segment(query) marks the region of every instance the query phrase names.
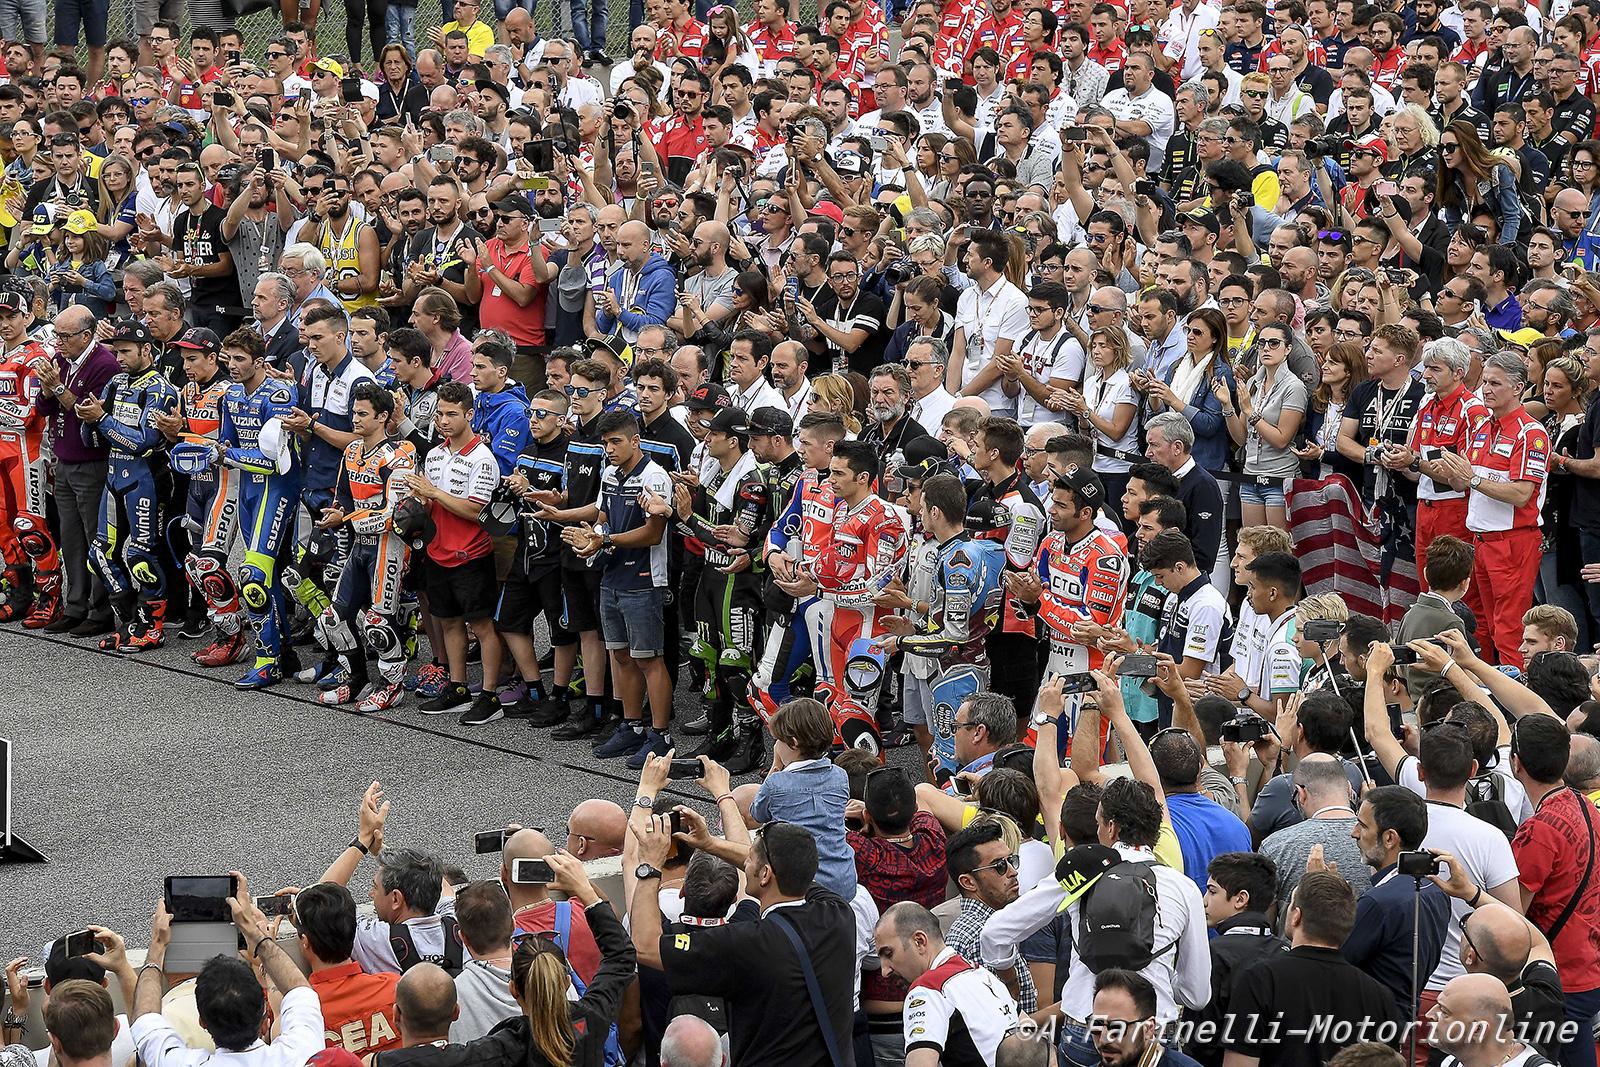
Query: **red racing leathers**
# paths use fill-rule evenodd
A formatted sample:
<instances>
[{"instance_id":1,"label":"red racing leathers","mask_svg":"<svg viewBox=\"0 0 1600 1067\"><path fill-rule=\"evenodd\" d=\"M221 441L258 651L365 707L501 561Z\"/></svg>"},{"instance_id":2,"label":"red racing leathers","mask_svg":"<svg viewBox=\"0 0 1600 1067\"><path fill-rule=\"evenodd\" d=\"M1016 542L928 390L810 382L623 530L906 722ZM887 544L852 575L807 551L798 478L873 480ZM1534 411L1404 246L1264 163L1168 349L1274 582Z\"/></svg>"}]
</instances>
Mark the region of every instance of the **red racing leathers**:
<instances>
[{"instance_id":1,"label":"red racing leathers","mask_svg":"<svg viewBox=\"0 0 1600 1067\"><path fill-rule=\"evenodd\" d=\"M0 621L16 619L26 612L32 599L37 599L34 615L53 617L58 610L61 586L59 555L45 523L49 452L46 437L47 418L38 410L40 387L36 366L51 359L47 350L36 341L29 341L0 355L0 553L4 559L4 602L0 606ZM33 576L30 584L27 573L31 566Z\"/></svg>"}]
</instances>

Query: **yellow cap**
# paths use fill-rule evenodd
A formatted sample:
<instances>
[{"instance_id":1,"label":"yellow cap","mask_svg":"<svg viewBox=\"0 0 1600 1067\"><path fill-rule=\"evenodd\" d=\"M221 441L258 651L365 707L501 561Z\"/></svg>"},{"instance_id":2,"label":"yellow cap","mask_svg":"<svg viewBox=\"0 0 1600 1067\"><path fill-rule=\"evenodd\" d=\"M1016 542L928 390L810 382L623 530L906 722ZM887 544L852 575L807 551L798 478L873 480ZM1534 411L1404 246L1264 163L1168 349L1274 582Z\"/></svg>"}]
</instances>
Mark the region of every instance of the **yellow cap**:
<instances>
[{"instance_id":1,"label":"yellow cap","mask_svg":"<svg viewBox=\"0 0 1600 1067\"><path fill-rule=\"evenodd\" d=\"M96 229L98 221L95 215L90 211L79 209L73 211L69 216L65 224L66 232L81 235L85 234Z\"/></svg>"}]
</instances>

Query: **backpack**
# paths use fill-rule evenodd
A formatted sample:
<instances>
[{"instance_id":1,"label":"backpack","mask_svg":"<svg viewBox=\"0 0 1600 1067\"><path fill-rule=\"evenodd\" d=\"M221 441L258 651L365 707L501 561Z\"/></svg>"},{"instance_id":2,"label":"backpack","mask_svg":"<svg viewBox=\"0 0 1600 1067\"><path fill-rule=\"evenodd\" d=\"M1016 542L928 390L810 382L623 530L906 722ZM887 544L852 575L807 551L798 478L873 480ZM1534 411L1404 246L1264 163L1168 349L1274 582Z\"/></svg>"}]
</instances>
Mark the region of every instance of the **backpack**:
<instances>
[{"instance_id":1,"label":"backpack","mask_svg":"<svg viewBox=\"0 0 1600 1067\"><path fill-rule=\"evenodd\" d=\"M452 915L442 914L440 918L444 936L444 950L442 954L423 954L419 952L411 930L406 923L389 923L391 948L403 973L423 961L434 963L448 972L452 978L459 976L464 964L465 949L457 922Z\"/></svg>"},{"instance_id":2,"label":"backpack","mask_svg":"<svg viewBox=\"0 0 1600 1067\"><path fill-rule=\"evenodd\" d=\"M1087 890L1079 903L1077 952L1086 967L1094 974L1113 968L1140 971L1175 945L1176 940L1158 948L1155 943L1157 891L1153 861L1121 861L1108 867Z\"/></svg>"},{"instance_id":3,"label":"backpack","mask_svg":"<svg viewBox=\"0 0 1600 1067\"><path fill-rule=\"evenodd\" d=\"M570 901L560 901L556 903L554 939L568 959L569 975L580 998L587 992L587 985L572 966L569 948L571 925L572 905ZM614 1019L609 1025L605 1041L603 1062L606 1067L625 1067L627 1061L621 1050L618 1028Z\"/></svg>"},{"instance_id":4,"label":"backpack","mask_svg":"<svg viewBox=\"0 0 1600 1067\"><path fill-rule=\"evenodd\" d=\"M1487 773L1471 779L1467 784L1466 802L1463 808L1467 813L1493 826L1505 834L1508 840L1515 836L1518 826L1504 799L1504 780L1499 774Z\"/></svg>"}]
</instances>

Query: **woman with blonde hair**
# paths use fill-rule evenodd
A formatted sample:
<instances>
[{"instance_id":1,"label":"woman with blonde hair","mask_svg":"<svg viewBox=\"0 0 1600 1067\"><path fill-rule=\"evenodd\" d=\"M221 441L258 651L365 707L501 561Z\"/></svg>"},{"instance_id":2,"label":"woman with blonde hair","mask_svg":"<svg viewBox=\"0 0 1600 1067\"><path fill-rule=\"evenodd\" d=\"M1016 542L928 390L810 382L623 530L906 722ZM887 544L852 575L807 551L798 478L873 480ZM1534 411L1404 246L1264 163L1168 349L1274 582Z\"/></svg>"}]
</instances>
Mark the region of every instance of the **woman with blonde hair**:
<instances>
[{"instance_id":1,"label":"woman with blonde hair","mask_svg":"<svg viewBox=\"0 0 1600 1067\"><path fill-rule=\"evenodd\" d=\"M855 391L850 382L843 374L823 374L812 380L812 394L808 404L808 413L815 411L826 411L840 415L844 422L848 439L855 439L861 429L861 424L855 413Z\"/></svg>"},{"instance_id":2,"label":"woman with blonde hair","mask_svg":"<svg viewBox=\"0 0 1600 1067\"><path fill-rule=\"evenodd\" d=\"M112 267L119 266L129 253L127 239L136 225L137 198L136 169L130 158L114 153L106 156L101 165L97 214L98 232L108 242L111 252L110 263Z\"/></svg>"}]
</instances>

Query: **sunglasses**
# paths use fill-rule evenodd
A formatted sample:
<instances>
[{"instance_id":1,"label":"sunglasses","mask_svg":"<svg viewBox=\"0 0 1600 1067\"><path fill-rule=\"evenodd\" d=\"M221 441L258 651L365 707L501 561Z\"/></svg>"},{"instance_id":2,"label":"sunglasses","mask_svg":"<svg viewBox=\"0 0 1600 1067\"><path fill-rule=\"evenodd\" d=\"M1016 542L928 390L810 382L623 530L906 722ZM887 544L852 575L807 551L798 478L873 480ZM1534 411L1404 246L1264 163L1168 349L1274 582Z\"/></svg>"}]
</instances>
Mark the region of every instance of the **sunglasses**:
<instances>
[{"instance_id":1,"label":"sunglasses","mask_svg":"<svg viewBox=\"0 0 1600 1067\"><path fill-rule=\"evenodd\" d=\"M1240 95L1253 99L1262 100L1266 99L1269 95L1268 91L1254 90L1245 90Z\"/></svg>"},{"instance_id":2,"label":"sunglasses","mask_svg":"<svg viewBox=\"0 0 1600 1067\"><path fill-rule=\"evenodd\" d=\"M600 393L604 391L595 387L577 387L569 384L564 387L564 392L569 396L584 399L594 393Z\"/></svg>"},{"instance_id":3,"label":"sunglasses","mask_svg":"<svg viewBox=\"0 0 1600 1067\"><path fill-rule=\"evenodd\" d=\"M1319 240L1342 240L1345 236L1345 232L1338 230L1320 230L1316 235Z\"/></svg>"},{"instance_id":4,"label":"sunglasses","mask_svg":"<svg viewBox=\"0 0 1600 1067\"><path fill-rule=\"evenodd\" d=\"M973 868L972 873L985 870L993 870L998 874L1004 874L1013 869L1020 869L1019 856L1005 856L991 863Z\"/></svg>"},{"instance_id":5,"label":"sunglasses","mask_svg":"<svg viewBox=\"0 0 1600 1067\"><path fill-rule=\"evenodd\" d=\"M136 107L149 105L152 101L152 98L148 97L136 97L129 100L130 104Z\"/></svg>"}]
</instances>

